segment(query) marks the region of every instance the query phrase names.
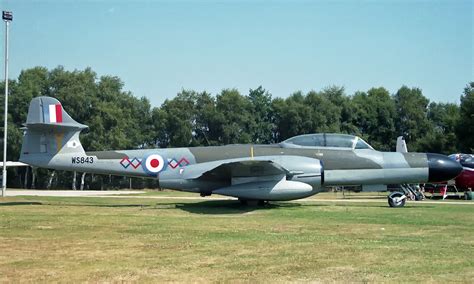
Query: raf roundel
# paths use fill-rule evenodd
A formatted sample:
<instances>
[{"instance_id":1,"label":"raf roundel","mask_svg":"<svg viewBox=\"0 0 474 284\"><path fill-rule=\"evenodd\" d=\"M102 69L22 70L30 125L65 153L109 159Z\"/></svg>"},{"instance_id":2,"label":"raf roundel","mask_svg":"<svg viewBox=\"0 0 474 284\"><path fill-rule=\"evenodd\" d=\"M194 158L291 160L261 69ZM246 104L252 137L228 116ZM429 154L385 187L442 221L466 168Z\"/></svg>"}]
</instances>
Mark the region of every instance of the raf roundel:
<instances>
[{"instance_id":1,"label":"raf roundel","mask_svg":"<svg viewBox=\"0 0 474 284\"><path fill-rule=\"evenodd\" d=\"M142 166L145 172L146 172L151 175L155 175L162 171L165 167L165 163L163 157L157 154L152 154L145 157L143 163L142 161Z\"/></svg>"}]
</instances>

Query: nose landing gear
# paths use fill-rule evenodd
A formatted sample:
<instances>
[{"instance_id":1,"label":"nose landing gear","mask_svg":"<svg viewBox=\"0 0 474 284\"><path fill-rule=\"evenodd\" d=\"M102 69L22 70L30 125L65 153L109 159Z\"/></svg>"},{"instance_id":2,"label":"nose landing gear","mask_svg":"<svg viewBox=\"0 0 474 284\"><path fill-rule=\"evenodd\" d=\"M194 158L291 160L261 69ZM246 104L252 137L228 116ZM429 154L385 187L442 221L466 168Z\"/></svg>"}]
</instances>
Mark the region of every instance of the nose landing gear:
<instances>
[{"instance_id":1,"label":"nose landing gear","mask_svg":"<svg viewBox=\"0 0 474 284\"><path fill-rule=\"evenodd\" d=\"M407 199L418 201L425 199L425 197L423 193L418 185L404 184L400 184L399 187L399 191L392 192L388 197L388 203L390 207L403 207L405 204Z\"/></svg>"},{"instance_id":2,"label":"nose landing gear","mask_svg":"<svg viewBox=\"0 0 474 284\"><path fill-rule=\"evenodd\" d=\"M388 203L390 207L394 207L394 208L398 207L402 207L405 205L407 197L404 193L400 192L392 192L388 197Z\"/></svg>"}]
</instances>

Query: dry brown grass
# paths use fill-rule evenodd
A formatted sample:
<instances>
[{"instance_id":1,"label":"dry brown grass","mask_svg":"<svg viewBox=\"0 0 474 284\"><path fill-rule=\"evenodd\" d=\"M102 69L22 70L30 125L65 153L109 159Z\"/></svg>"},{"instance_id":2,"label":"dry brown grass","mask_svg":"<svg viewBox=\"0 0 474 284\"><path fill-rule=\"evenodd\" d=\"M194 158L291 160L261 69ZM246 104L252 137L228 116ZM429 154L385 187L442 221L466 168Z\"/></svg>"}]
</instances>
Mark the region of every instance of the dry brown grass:
<instances>
[{"instance_id":1,"label":"dry brown grass","mask_svg":"<svg viewBox=\"0 0 474 284\"><path fill-rule=\"evenodd\" d=\"M266 208L242 207L234 201L207 201L98 198L43 198L23 197L3 199L0 204L0 282L178 282L385 282L471 282L474 277L474 261L472 255L474 248L474 205L457 205L409 204L407 208L393 209L386 207L385 203L328 203L323 201L294 203L277 203Z\"/></svg>"}]
</instances>

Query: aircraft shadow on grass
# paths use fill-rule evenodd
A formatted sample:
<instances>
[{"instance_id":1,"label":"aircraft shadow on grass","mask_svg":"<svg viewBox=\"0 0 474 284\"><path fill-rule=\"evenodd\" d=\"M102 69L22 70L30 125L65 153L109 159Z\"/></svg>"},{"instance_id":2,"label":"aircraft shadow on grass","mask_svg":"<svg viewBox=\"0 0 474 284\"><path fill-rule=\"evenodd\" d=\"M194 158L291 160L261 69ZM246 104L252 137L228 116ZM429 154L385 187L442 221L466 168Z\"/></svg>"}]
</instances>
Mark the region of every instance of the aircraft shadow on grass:
<instances>
[{"instance_id":1,"label":"aircraft shadow on grass","mask_svg":"<svg viewBox=\"0 0 474 284\"><path fill-rule=\"evenodd\" d=\"M158 203L154 206L149 206L150 209L172 209L176 208L190 213L199 214L239 214L248 213L254 211L263 211L269 209L305 207L319 207L332 206L329 204L325 204L286 202L272 202L263 206L252 206L242 205L238 202L229 200L230 201L205 201L193 203ZM356 204L352 203L350 204L338 204L335 206L350 207L379 208L389 209L389 207L380 204ZM418 207L410 206L412 207L407 207L407 210L414 209L418 209ZM422 208L433 208L435 206L427 205Z\"/></svg>"},{"instance_id":2,"label":"aircraft shadow on grass","mask_svg":"<svg viewBox=\"0 0 474 284\"><path fill-rule=\"evenodd\" d=\"M110 208L140 208L144 210L173 210L177 209L196 214L239 214L248 213L254 211L261 211L271 209L294 207L298 207L303 205L296 203L284 203L280 202L276 203L269 203L262 206L242 205L240 202L231 200L205 200L207 201L184 203L186 202L168 202L149 204L141 204L137 203L133 204L69 204L66 206L84 206Z\"/></svg>"},{"instance_id":3,"label":"aircraft shadow on grass","mask_svg":"<svg viewBox=\"0 0 474 284\"><path fill-rule=\"evenodd\" d=\"M13 206L30 205L43 205L43 203L39 202L2 202L1 204L0 202L0 206Z\"/></svg>"},{"instance_id":4,"label":"aircraft shadow on grass","mask_svg":"<svg viewBox=\"0 0 474 284\"><path fill-rule=\"evenodd\" d=\"M223 215L221 214L243 214L255 211L264 211L269 209L288 208L292 208L308 206L314 207L315 206L330 206L326 204L303 204L291 202L271 202L262 206L252 205L243 205L239 202L234 200L205 200L207 201L193 202L169 202L142 204L138 203L128 204L67 204L67 206L82 206L91 207L114 208L139 208L143 210L173 210L177 209L191 213L196 214Z\"/></svg>"},{"instance_id":5,"label":"aircraft shadow on grass","mask_svg":"<svg viewBox=\"0 0 474 284\"><path fill-rule=\"evenodd\" d=\"M207 214L211 215L228 214L243 214L255 211L264 211L270 209L274 209L313 207L320 207L333 206L329 204L300 203L290 202L272 202L261 206L243 205L236 201L228 200L224 201L220 200L210 200L206 201L189 203L177 202L172 202L149 204L67 204L67 206L77 206L111 208L139 208L143 210L170 210L178 209L195 214ZM358 204L352 203L350 204L338 204L334 206L344 207L384 208L385 209L392 210L391 208L384 205L368 204ZM6 205L48 205L37 202L16 202L22 204L14 204L2 203ZM406 210L412 210L417 209L420 207L411 206L406 208ZM422 207L427 209L437 207L432 205L426 205Z\"/></svg>"},{"instance_id":6,"label":"aircraft shadow on grass","mask_svg":"<svg viewBox=\"0 0 474 284\"><path fill-rule=\"evenodd\" d=\"M275 209L289 207L298 207L302 204L294 203L284 203L280 202L276 203L268 203L264 205L260 206L256 205L242 205L239 201L227 200L224 201L220 200L210 200L206 201L189 203L174 203L176 209L179 209L190 213L197 214L208 214L212 215L214 214L218 215L223 214L240 214L252 212L257 211L264 211L270 209Z\"/></svg>"},{"instance_id":7,"label":"aircraft shadow on grass","mask_svg":"<svg viewBox=\"0 0 474 284\"><path fill-rule=\"evenodd\" d=\"M191 203L177 202L150 203L146 204L137 203L119 204L93 204L87 203L83 204L79 203L65 204L60 204L63 205L69 206L113 208L140 208L144 210L160 210L179 209L193 213L206 214L233 214L244 213L257 210L264 210L282 207L293 207L300 206L300 204L292 203L274 203L266 204L263 206L259 206L241 205L238 201L228 200L206 200L208 201L194 202ZM24 204L33 204L30 202L24 202Z\"/></svg>"},{"instance_id":8,"label":"aircraft shadow on grass","mask_svg":"<svg viewBox=\"0 0 474 284\"><path fill-rule=\"evenodd\" d=\"M304 202L300 203L294 202L272 202L268 203L263 206L251 205L243 205L239 202L234 200L205 200L207 201L193 202L169 202L142 204L138 203L128 204L69 204L66 206L84 206L110 208L139 208L143 210L173 210L177 209L195 214L219 215L228 214L243 214L252 212L263 211L270 209L276 210L288 208L321 207L331 206L348 207L381 208L393 210L386 206L381 204L343 203L336 204L318 203L308 203ZM420 207L410 206L406 210L414 210ZM436 206L426 205L422 208L433 208ZM25 203L29 205L33 203Z\"/></svg>"}]
</instances>

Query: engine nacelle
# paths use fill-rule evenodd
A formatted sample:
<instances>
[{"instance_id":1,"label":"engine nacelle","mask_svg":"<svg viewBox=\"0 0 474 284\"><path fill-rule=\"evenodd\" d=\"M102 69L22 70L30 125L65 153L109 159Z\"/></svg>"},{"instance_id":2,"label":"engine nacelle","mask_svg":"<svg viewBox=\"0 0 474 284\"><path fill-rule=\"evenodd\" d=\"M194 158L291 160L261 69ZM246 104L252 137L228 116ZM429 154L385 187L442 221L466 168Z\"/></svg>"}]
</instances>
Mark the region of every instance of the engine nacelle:
<instances>
[{"instance_id":1,"label":"engine nacelle","mask_svg":"<svg viewBox=\"0 0 474 284\"><path fill-rule=\"evenodd\" d=\"M272 160L279 164L290 172L290 175L288 176L288 180L305 183L311 185L313 188L313 190L317 190L321 188L324 183L324 169L323 165L321 161L317 159L305 157L286 156L282 156L277 159Z\"/></svg>"},{"instance_id":2,"label":"engine nacelle","mask_svg":"<svg viewBox=\"0 0 474 284\"><path fill-rule=\"evenodd\" d=\"M263 200L280 201L304 198L315 194L318 191L314 191L312 186L306 183L295 181L288 181L285 177L279 181L268 181L244 183L223 188L213 191L213 193L245 199L254 200Z\"/></svg>"}]
</instances>

